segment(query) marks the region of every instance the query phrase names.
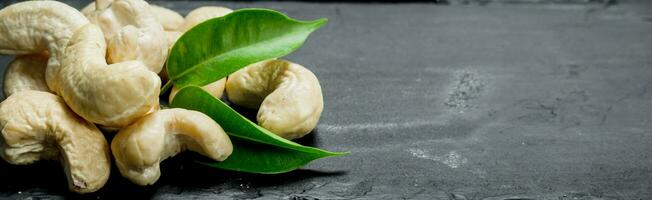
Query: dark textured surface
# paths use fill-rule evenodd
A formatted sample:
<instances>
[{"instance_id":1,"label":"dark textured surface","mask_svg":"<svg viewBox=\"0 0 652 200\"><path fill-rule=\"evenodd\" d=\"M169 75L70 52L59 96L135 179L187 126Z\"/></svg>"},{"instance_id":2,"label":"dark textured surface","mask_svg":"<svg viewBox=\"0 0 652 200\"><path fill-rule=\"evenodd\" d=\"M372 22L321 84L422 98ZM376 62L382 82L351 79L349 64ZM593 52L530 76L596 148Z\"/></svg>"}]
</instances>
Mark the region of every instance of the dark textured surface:
<instances>
[{"instance_id":1,"label":"dark textured surface","mask_svg":"<svg viewBox=\"0 0 652 200\"><path fill-rule=\"evenodd\" d=\"M192 164L186 154L163 163L163 175L156 185L148 187L135 186L119 176L116 170L105 188L96 194L77 196L67 192L65 179L57 163L47 162L30 166L12 166L0 161L0 198L46 197L51 198L77 197L106 199L120 197L170 199L501 199L652 199L652 124L649 119L652 108L652 5L644 2L579 1L569 4L488 4L484 6L439 6L432 4L386 4L234 2L222 3L200 2L153 2L152 3L174 8L183 14L200 5L225 5L233 8L264 7L280 10L298 19L330 18L330 22L311 37L302 49L286 58L313 69L321 82L325 98L325 110L315 134L301 142L334 151L351 151L352 155L319 160L295 172L271 176L241 174L210 169ZM2 57L0 66L5 66L10 58Z\"/></svg>"}]
</instances>

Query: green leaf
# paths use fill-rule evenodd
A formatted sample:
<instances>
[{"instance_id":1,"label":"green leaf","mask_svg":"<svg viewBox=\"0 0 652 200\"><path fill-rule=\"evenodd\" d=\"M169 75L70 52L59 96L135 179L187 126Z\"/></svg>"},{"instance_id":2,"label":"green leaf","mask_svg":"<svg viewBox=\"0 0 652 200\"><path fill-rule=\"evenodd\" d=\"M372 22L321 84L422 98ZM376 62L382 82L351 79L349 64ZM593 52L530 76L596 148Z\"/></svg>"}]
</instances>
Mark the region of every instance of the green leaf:
<instances>
[{"instance_id":1,"label":"green leaf","mask_svg":"<svg viewBox=\"0 0 652 200\"><path fill-rule=\"evenodd\" d=\"M218 168L254 173L262 173L267 174L287 172L298 168L308 163L313 160L331 156L344 155L349 153L341 153L331 152L317 148L304 146L280 137L274 134L252 122L238 113L223 102L196 86L189 86L180 90L171 103L171 107L182 108L199 111L209 116L217 122L231 137L234 147L233 154L226 160L222 162L200 162L207 165Z\"/></svg>"},{"instance_id":2,"label":"green leaf","mask_svg":"<svg viewBox=\"0 0 652 200\"><path fill-rule=\"evenodd\" d=\"M324 18L312 21L298 21L276 11L265 9L241 9L222 17L212 19L197 25L182 35L173 46L167 61L167 70L170 80L164 87L163 92L173 83L180 88L190 85L197 85L202 86L220 79L250 64L260 61L284 56L298 49L312 32L328 22Z\"/></svg>"},{"instance_id":3,"label":"green leaf","mask_svg":"<svg viewBox=\"0 0 652 200\"><path fill-rule=\"evenodd\" d=\"M272 174L288 172L297 169L315 159L322 158L322 156L314 154L307 153L286 148L278 147L271 145L267 145L236 137L230 137L234 146L234 151L228 159L222 162L217 162L206 159L201 159L196 162L212 167L223 169L252 173L268 174Z\"/></svg>"}]
</instances>

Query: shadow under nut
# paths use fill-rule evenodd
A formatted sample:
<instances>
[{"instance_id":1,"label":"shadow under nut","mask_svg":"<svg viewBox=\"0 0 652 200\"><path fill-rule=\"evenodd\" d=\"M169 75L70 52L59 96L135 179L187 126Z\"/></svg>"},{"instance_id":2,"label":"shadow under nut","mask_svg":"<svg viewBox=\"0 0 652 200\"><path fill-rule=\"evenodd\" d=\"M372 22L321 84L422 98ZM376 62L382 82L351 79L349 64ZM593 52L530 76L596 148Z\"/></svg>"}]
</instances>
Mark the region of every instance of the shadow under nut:
<instances>
[{"instance_id":1,"label":"shadow under nut","mask_svg":"<svg viewBox=\"0 0 652 200\"><path fill-rule=\"evenodd\" d=\"M61 71L61 87L60 94L73 111L90 121L109 129L123 127L143 116L158 109L158 98L161 83L157 74L147 69L141 61L129 61L108 65L104 59L106 46L101 30L93 24L88 24L78 30L76 34L72 37L66 50Z\"/></svg>"},{"instance_id":2,"label":"shadow under nut","mask_svg":"<svg viewBox=\"0 0 652 200\"><path fill-rule=\"evenodd\" d=\"M323 108L323 100L321 88L317 78L311 71L300 65L284 60L270 60L253 64L242 69L230 75L227 80L226 87L227 96L231 102L238 105L254 109L258 108L257 119L259 125L284 138L289 139L301 138L315 128L321 115Z\"/></svg>"},{"instance_id":3,"label":"shadow under nut","mask_svg":"<svg viewBox=\"0 0 652 200\"><path fill-rule=\"evenodd\" d=\"M64 168L70 190L79 193L87 193L96 191L102 187L108 179L110 172L110 166L109 147L102 133L92 124L81 118L71 111L60 97L50 93L38 91L24 91L13 94L0 104L0 125L3 135L0 139L0 155L3 159L12 164L29 164L39 160L60 160Z\"/></svg>"},{"instance_id":4,"label":"shadow under nut","mask_svg":"<svg viewBox=\"0 0 652 200\"><path fill-rule=\"evenodd\" d=\"M233 147L229 138L220 126L209 117L202 113L195 111L175 108L157 111L142 118L121 130L112 141L111 146L115 161L122 176L139 185L150 185L155 183L160 176L160 161L186 150L193 151L217 161L223 161L232 153Z\"/></svg>"}]
</instances>

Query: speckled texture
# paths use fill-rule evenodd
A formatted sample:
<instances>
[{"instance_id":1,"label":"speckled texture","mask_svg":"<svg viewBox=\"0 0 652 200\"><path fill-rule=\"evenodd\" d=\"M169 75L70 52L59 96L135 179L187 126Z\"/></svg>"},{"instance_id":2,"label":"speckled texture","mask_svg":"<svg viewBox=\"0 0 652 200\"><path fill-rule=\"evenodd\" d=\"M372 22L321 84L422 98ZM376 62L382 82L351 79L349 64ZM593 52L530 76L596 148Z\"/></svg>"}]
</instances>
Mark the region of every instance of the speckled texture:
<instances>
[{"instance_id":1,"label":"speckled texture","mask_svg":"<svg viewBox=\"0 0 652 200\"><path fill-rule=\"evenodd\" d=\"M646 1L622 1L608 6L600 3L530 4L489 3L485 6L440 6L432 4L385 4L266 2L230 2L226 3L165 1L154 4L170 7L182 14L202 5L220 5L232 8L265 7L280 10L300 19L330 18L329 24L314 33L302 48L286 58L311 69L320 80L324 95L324 112L316 131L300 142L334 151L352 151L351 155L318 160L298 171L276 176L251 175L215 170L193 164L188 153L163 162L161 179L152 187L137 187L114 173L104 189L88 198L223 199L561 199L652 199L652 125L649 118L652 108L652 6ZM44 163L34 166L13 166L1 163L0 196L13 198L40 197L58 198L70 196L55 163ZM1 67L11 60L3 58Z\"/></svg>"}]
</instances>

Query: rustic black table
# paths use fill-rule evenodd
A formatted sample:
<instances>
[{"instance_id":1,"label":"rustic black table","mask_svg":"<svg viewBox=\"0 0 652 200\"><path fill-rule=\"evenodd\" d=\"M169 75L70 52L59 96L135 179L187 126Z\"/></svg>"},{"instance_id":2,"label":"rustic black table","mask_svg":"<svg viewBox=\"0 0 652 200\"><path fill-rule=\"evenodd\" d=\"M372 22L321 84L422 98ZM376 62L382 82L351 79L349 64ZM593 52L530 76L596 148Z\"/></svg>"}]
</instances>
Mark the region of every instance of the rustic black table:
<instances>
[{"instance_id":1,"label":"rustic black table","mask_svg":"<svg viewBox=\"0 0 652 200\"><path fill-rule=\"evenodd\" d=\"M336 151L351 151L352 155L318 160L300 170L280 175L252 175L212 169L193 164L186 153L164 162L162 178L153 186L141 187L129 183L114 169L110 180L102 190L94 194L79 196L68 192L65 178L57 162L44 162L29 166L12 166L0 161L0 198L56 198L73 197L100 199L112 198L135 199L413 199L652 199L652 3L643 1L572 1L568 3L521 1L471 1L471 5L438 5L431 3L394 4L267 2L196 2L154 1L150 3L175 9L183 14L198 6L219 5L233 8L262 7L280 10L297 19L330 18L330 23L312 35L303 48L286 58L312 69L322 84L326 107L317 129L300 143ZM12 57L1 57L0 62L3 70ZM79 8L87 2L68 1Z\"/></svg>"}]
</instances>

